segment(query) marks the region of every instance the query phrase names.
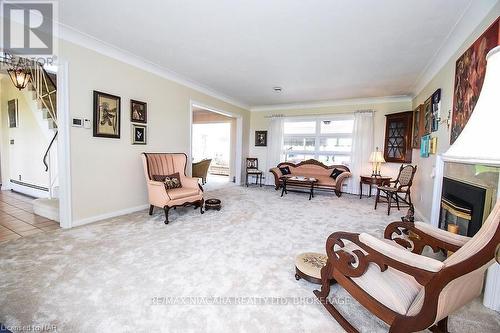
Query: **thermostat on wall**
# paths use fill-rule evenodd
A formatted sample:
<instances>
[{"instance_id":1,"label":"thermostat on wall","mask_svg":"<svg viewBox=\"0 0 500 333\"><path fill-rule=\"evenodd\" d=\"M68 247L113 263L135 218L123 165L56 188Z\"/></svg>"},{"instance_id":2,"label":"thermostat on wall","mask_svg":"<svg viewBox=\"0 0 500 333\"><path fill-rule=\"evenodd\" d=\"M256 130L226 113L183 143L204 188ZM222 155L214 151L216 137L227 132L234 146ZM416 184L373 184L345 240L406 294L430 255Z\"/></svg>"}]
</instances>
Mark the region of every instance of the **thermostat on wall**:
<instances>
[{"instance_id":1,"label":"thermostat on wall","mask_svg":"<svg viewBox=\"0 0 500 333\"><path fill-rule=\"evenodd\" d=\"M91 128L91 121L88 119L84 119L84 125L83 123L84 128L89 129Z\"/></svg>"},{"instance_id":2,"label":"thermostat on wall","mask_svg":"<svg viewBox=\"0 0 500 333\"><path fill-rule=\"evenodd\" d=\"M83 118L73 118L72 121L72 126L75 127L83 127Z\"/></svg>"}]
</instances>

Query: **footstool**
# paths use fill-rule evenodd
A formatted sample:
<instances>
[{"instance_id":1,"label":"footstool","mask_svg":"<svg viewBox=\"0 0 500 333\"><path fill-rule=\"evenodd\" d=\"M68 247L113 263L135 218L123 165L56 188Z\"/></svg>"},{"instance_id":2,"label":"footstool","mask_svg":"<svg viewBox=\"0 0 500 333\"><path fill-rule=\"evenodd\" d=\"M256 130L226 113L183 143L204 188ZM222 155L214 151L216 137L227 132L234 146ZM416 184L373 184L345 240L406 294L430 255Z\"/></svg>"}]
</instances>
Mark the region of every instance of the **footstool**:
<instances>
[{"instance_id":1,"label":"footstool","mask_svg":"<svg viewBox=\"0 0 500 333\"><path fill-rule=\"evenodd\" d=\"M207 199L205 202L205 210L213 209L219 211L220 211L221 207L221 200L217 199Z\"/></svg>"},{"instance_id":2,"label":"footstool","mask_svg":"<svg viewBox=\"0 0 500 333\"><path fill-rule=\"evenodd\" d=\"M295 264L296 272L295 276L296 280L300 280L302 278L309 282L317 284L321 284L321 268L326 265L327 260L327 256L320 253L315 253L309 252L300 254L296 257Z\"/></svg>"}]
</instances>

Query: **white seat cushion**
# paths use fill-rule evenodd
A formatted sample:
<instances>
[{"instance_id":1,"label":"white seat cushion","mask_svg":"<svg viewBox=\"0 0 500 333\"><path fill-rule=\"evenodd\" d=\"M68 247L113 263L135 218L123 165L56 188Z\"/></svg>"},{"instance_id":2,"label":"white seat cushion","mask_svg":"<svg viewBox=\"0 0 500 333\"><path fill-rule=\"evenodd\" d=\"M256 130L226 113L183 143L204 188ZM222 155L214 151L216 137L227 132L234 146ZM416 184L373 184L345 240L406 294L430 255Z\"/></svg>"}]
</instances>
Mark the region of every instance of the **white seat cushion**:
<instances>
[{"instance_id":1,"label":"white seat cushion","mask_svg":"<svg viewBox=\"0 0 500 333\"><path fill-rule=\"evenodd\" d=\"M385 272L381 272L378 265L371 263L366 271L362 276L355 278L351 278L353 282L375 299L392 310L401 314L406 314L417 295L423 287L411 276L396 270L389 267ZM362 250L358 246L353 243L347 243L343 250L350 252L356 249ZM388 244L402 248L397 244L388 240L383 240Z\"/></svg>"}]
</instances>

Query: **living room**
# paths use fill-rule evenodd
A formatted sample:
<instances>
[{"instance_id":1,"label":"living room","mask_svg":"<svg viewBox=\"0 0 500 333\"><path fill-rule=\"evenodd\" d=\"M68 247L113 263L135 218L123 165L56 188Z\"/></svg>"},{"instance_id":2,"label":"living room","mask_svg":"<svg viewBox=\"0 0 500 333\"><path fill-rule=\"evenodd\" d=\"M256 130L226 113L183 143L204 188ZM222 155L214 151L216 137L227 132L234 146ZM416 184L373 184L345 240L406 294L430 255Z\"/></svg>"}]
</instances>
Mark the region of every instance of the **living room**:
<instances>
[{"instance_id":1,"label":"living room","mask_svg":"<svg viewBox=\"0 0 500 333\"><path fill-rule=\"evenodd\" d=\"M265 1L249 2L155 1L148 5L127 0L46 2L36 8L22 1L2 2L2 30L9 26L2 43L1 73L11 77L2 81L23 92L33 91L45 111L43 84L48 63L57 69L56 163L51 170L57 178L58 193L50 196L60 228L27 236L15 231L12 196L24 203L47 197L24 196L8 186L12 177L3 177L0 222L0 332L35 330L70 332L134 331L251 332L273 331L392 332L497 332L500 327L499 203L498 198L500 156L494 127L498 118L498 60L500 2L494 0L358 1ZM223 163L231 186L214 186L209 177L192 177L195 163L211 157L193 153L193 108L200 108L231 120L229 161ZM42 42L50 34L50 51L29 53L19 36L10 32L31 30ZM28 23L41 17L51 24L53 34L41 33ZM4 91L0 90L2 125L11 120ZM1 157L12 148L10 133L2 133ZM45 213L22 205L36 217Z\"/></svg>"}]
</instances>

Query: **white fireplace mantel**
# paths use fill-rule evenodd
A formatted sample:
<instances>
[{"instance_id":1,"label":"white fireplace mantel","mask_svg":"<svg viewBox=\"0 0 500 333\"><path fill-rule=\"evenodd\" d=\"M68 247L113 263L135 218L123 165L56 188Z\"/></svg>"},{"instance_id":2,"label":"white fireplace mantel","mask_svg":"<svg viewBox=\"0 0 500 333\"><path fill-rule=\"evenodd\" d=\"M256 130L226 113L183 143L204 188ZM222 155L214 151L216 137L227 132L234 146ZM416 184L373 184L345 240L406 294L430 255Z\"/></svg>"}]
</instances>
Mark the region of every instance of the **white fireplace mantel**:
<instances>
[{"instance_id":1,"label":"white fireplace mantel","mask_svg":"<svg viewBox=\"0 0 500 333\"><path fill-rule=\"evenodd\" d=\"M434 174L434 179L432 203L431 218L431 224L436 227L439 227L439 221L441 204L442 186L444 175L444 168L445 162L460 163L466 163L468 162L449 159L442 155L437 155ZM484 292L483 305L500 313L500 264L495 263L488 269L487 273ZM500 200L500 178L497 193L497 200Z\"/></svg>"}]
</instances>

